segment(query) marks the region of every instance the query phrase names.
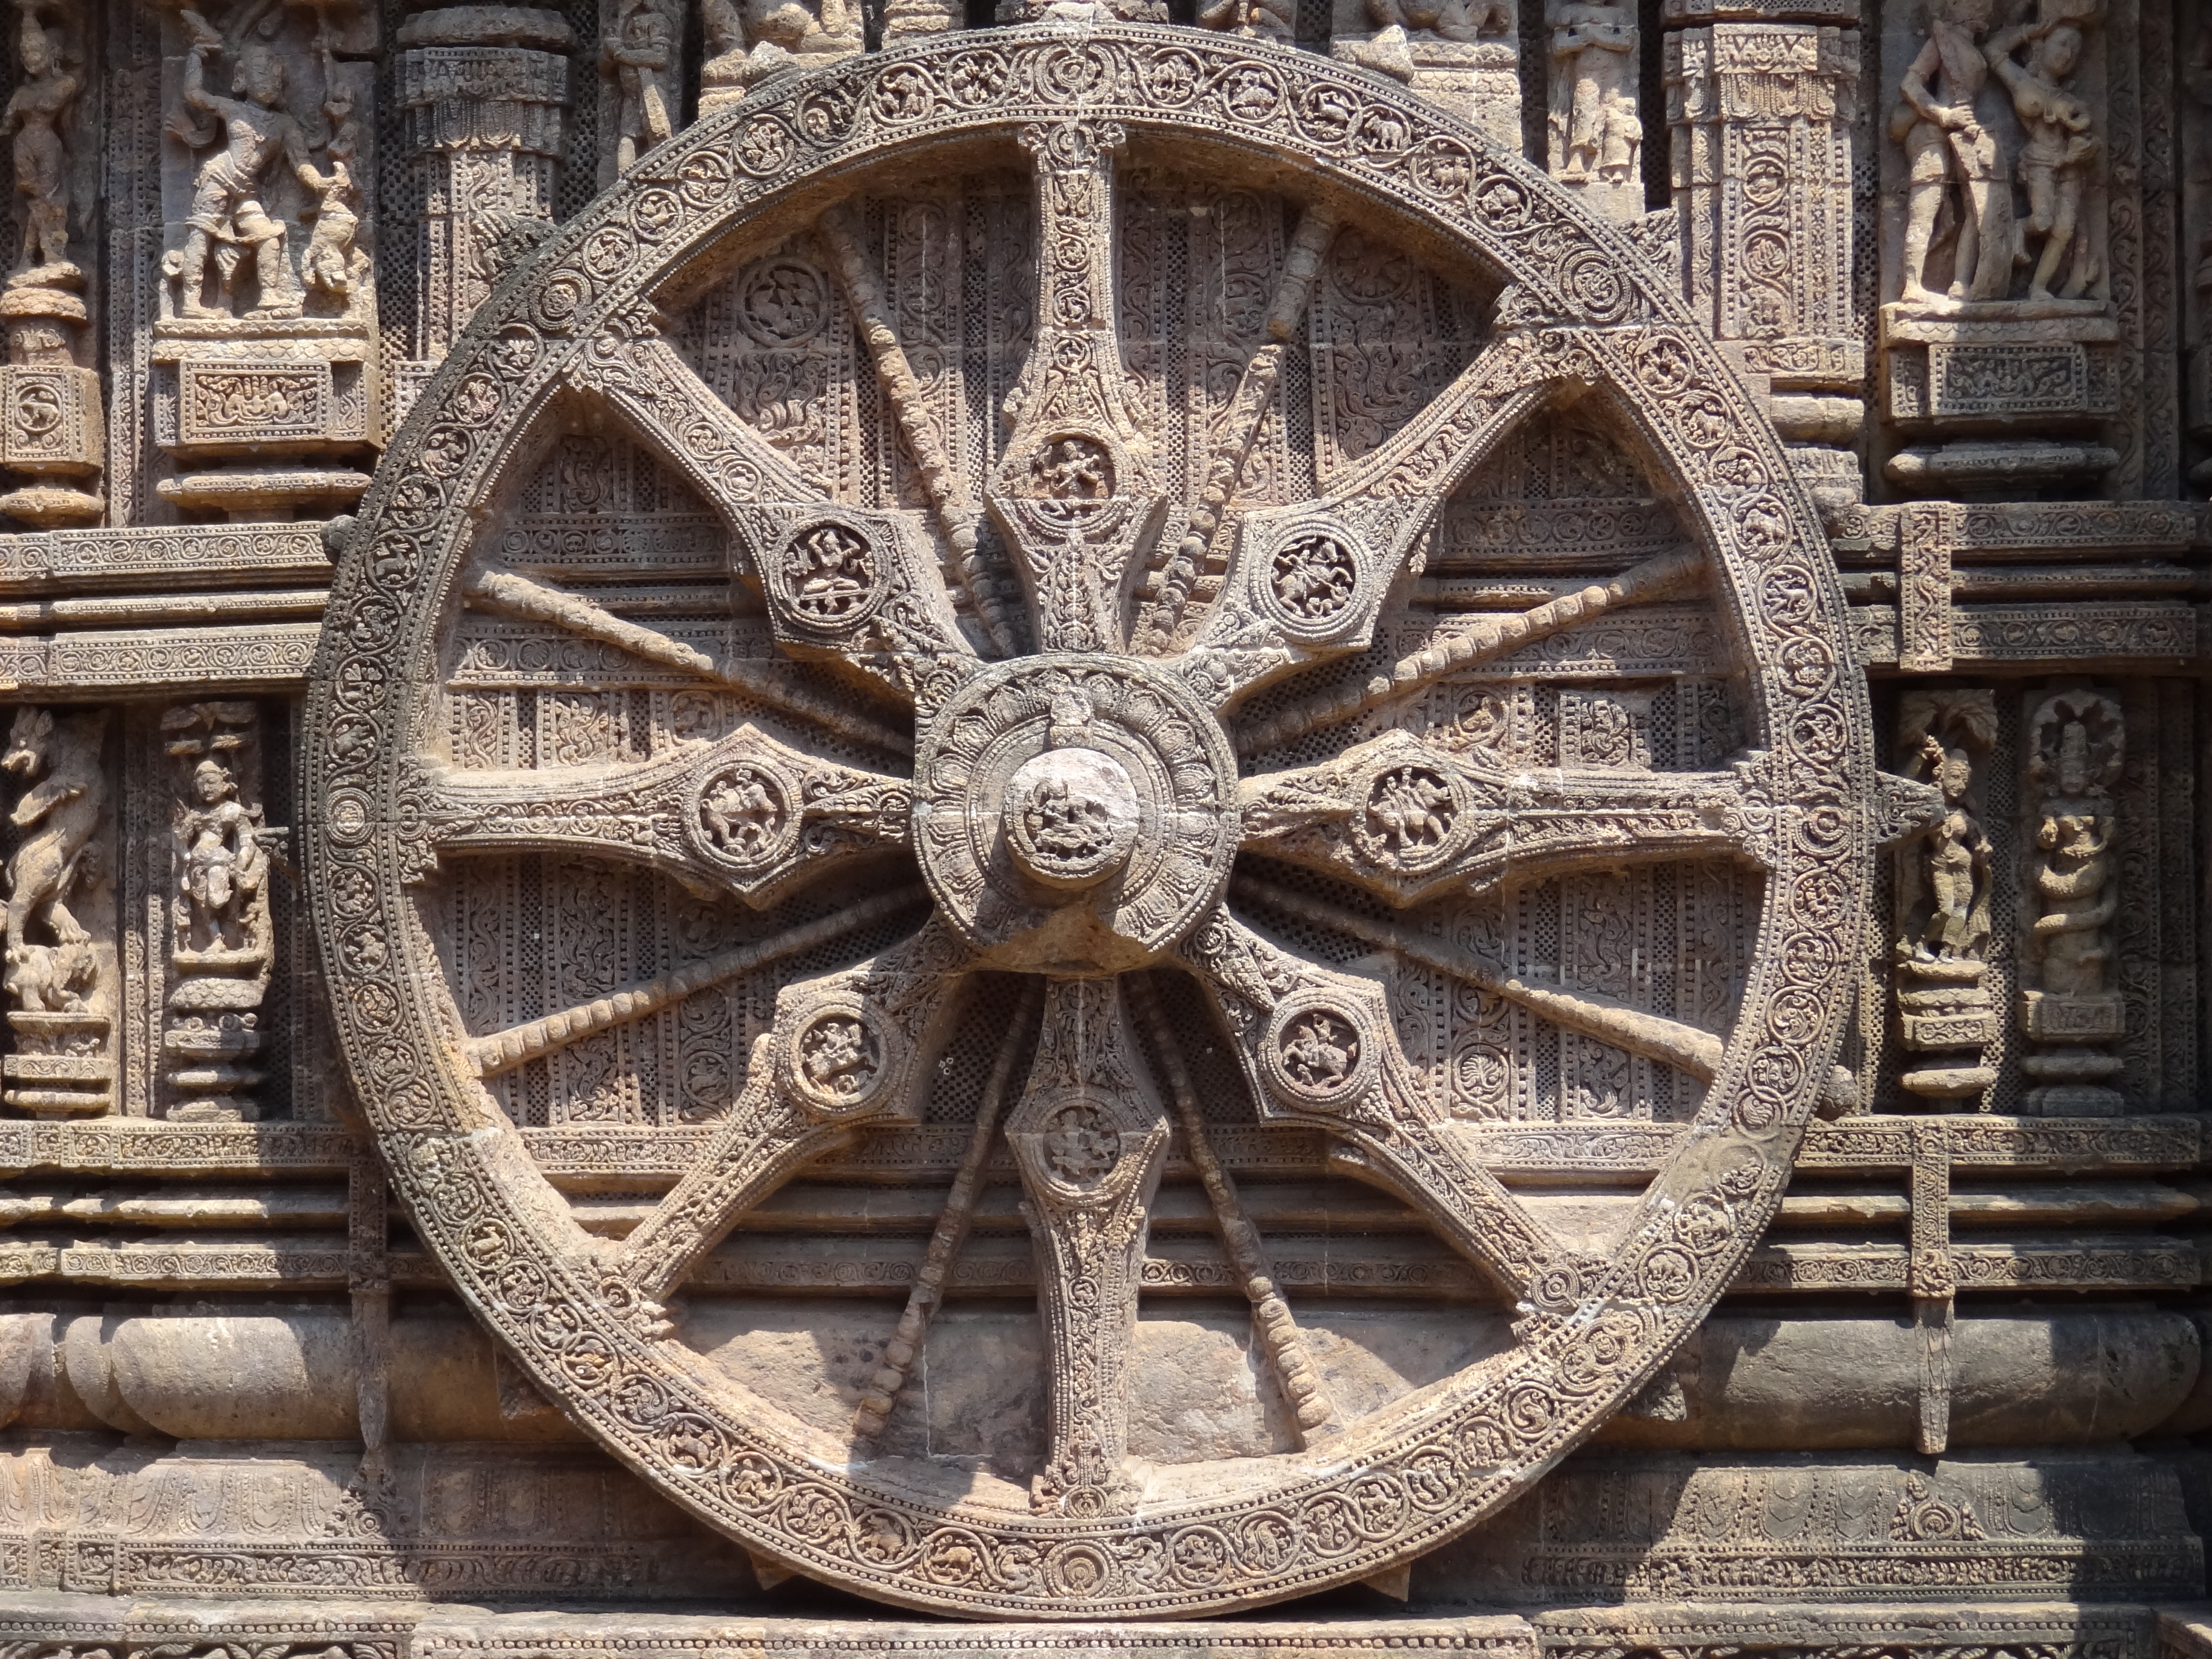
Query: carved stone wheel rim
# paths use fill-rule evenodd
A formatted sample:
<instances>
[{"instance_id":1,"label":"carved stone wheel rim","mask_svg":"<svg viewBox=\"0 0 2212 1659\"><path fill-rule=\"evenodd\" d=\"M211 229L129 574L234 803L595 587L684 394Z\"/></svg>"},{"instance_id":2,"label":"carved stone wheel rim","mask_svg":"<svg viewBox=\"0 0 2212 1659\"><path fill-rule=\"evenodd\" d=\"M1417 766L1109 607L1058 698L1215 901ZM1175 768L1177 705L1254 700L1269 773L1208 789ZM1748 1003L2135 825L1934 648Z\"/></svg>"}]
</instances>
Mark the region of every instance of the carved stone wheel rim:
<instances>
[{"instance_id":1,"label":"carved stone wheel rim","mask_svg":"<svg viewBox=\"0 0 2212 1659\"><path fill-rule=\"evenodd\" d=\"M1182 30L1120 27L959 33L781 81L646 157L486 302L391 447L342 551L313 681L307 824L316 922L346 1065L404 1203L461 1294L539 1386L604 1447L680 1505L759 1553L868 1597L961 1615L1082 1618L1184 1615L1249 1607L1370 1576L1456 1535L1524 1491L1641 1388L1730 1283L1775 1211L1839 1036L1870 863L1869 724L1818 523L1770 427L1650 262L1533 169L1389 82L1305 54ZM1012 156L1018 132L1078 118L1255 168L1464 252L1503 278L1490 389L1434 439L1446 448L1495 405L1514 418L1566 380L1607 386L1702 551L1749 687L1755 758L1726 817L1768 869L1764 912L1738 1015L1695 1121L1602 1259L1528 1243L1514 1200L1467 1180L1438 1206L1522 1280L1515 1346L1298 1452L1237 1462L1233 1474L1099 1515L1036 1512L971 1498L910 1460L861 1461L738 1388L672 1334L617 1253L584 1235L485 1091L405 888L431 858L415 757L428 743L439 658L477 516L530 453L530 429L565 385L630 408L672 393L651 381L649 296L733 226L838 194L877 163L944 142ZM1178 938L1176 964L1205 977L1235 1035L1286 1000L1322 1004L1378 1040L1380 988L1278 953L1235 921L1233 892ZM1313 660L1322 649L1238 592L1250 562L1235 565L1200 645L1170 665L1198 690ZM803 521L788 508L746 526L747 502L774 493L754 453L665 412L677 464L763 560ZM907 1056L899 1032L823 1026L855 981L837 975L803 1017L866 1060L848 1097L866 1099ZM1339 510L1334 533L1391 544L1433 447ZM1427 1128L1352 1116L1343 1131L1367 1152L1432 1160L1447 1150ZM960 683L957 650L910 650L898 672L927 703ZM927 601L878 582L851 610L906 617L908 643L927 634ZM1254 1095L1318 1121L1334 1109L1260 1076L1245 1046ZM904 972L959 969L959 942L939 927ZM1358 1056L1362 1100L1389 1087L1389 1054ZM885 514L832 514L882 538Z\"/></svg>"}]
</instances>

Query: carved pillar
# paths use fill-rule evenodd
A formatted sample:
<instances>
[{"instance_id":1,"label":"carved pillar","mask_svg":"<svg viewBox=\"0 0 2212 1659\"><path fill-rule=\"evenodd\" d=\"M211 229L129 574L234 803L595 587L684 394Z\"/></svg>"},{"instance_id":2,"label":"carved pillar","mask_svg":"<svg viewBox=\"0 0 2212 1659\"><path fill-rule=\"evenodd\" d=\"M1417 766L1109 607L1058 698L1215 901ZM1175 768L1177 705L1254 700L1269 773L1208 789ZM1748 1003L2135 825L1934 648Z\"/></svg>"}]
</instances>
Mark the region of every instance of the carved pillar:
<instances>
[{"instance_id":1,"label":"carved pillar","mask_svg":"<svg viewBox=\"0 0 2212 1659\"><path fill-rule=\"evenodd\" d=\"M4 1059L5 1104L38 1117L53 1119L106 1114L114 1108L117 1050L114 1029L118 984L111 798L103 758L108 718L103 710L72 714L27 706L17 710L0 767L21 782L9 819L17 841L7 863L5 989L15 1050Z\"/></svg>"},{"instance_id":2,"label":"carved pillar","mask_svg":"<svg viewBox=\"0 0 2212 1659\"><path fill-rule=\"evenodd\" d=\"M2053 1116L2118 1114L2124 1097L2108 1084L2124 1063L2107 1048L2124 1035L2124 1004L2112 972L2119 880L2115 788L2124 765L2125 735L2121 704L2111 692L2085 690L2060 692L2030 706L2026 731L2024 942L2021 1018L2023 1036L2034 1048L2022 1058L2023 1070L2039 1085L2027 1094L2029 1109Z\"/></svg>"},{"instance_id":3,"label":"carved pillar","mask_svg":"<svg viewBox=\"0 0 2212 1659\"><path fill-rule=\"evenodd\" d=\"M397 82L407 143L422 202L415 266L414 332L410 358L393 367L393 425L404 419L416 393L506 268L537 246L552 229L569 100L569 26L556 13L542 9L469 8L420 12L400 27Z\"/></svg>"},{"instance_id":4,"label":"carved pillar","mask_svg":"<svg viewBox=\"0 0 2212 1659\"><path fill-rule=\"evenodd\" d=\"M1860 49L1856 29L1808 21L1728 22L1681 30L1667 37L1664 56L1674 200L1679 216L1685 295L1718 340L1734 346L1741 367L1771 387L1769 411L1821 505L1844 507L1863 498L1863 474L1855 449L1862 422L1865 352L1852 301L1851 129L1856 115Z\"/></svg>"},{"instance_id":5,"label":"carved pillar","mask_svg":"<svg viewBox=\"0 0 2212 1659\"><path fill-rule=\"evenodd\" d=\"M161 716L162 744L173 768L169 975L161 1044L167 1115L176 1121L250 1121L259 1115L252 1096L263 1076L252 1068L264 1042L258 1015L271 979L274 939L270 912L268 835L262 796L263 756L258 709L252 702L196 702L171 708Z\"/></svg>"},{"instance_id":6,"label":"carved pillar","mask_svg":"<svg viewBox=\"0 0 2212 1659\"><path fill-rule=\"evenodd\" d=\"M0 325L6 332L6 362L0 366L0 464L15 476L14 488L0 496L0 513L38 528L88 525L102 517L103 416L98 375L80 362L88 321L84 270L70 257L73 188L82 129L78 112L85 73L82 21L50 0L20 0L18 78L9 108L17 189L24 217L20 250L0 298Z\"/></svg>"},{"instance_id":7,"label":"carved pillar","mask_svg":"<svg viewBox=\"0 0 2212 1659\"><path fill-rule=\"evenodd\" d=\"M1997 1037L1996 1008L1985 983L1990 924L1990 842L1983 828L1986 764L1997 732L1994 695L1987 690L1947 689L1909 691L1899 708L1899 771L1934 786L1942 793L1943 816L1897 853L1895 963L1902 1042L1916 1058L1899 1079L1904 1089L1936 1102L1963 1101L1981 1095L1997 1080L1982 1052Z\"/></svg>"},{"instance_id":8,"label":"carved pillar","mask_svg":"<svg viewBox=\"0 0 2212 1659\"><path fill-rule=\"evenodd\" d=\"M1906 495L2000 497L2091 490L2123 460L2139 472L2142 456L2112 423L2140 432L2141 415L2129 412L2126 379L2140 380L2139 258L2140 167L2118 163L2142 139L2119 131L2115 114L2134 98L2133 6L2128 0L2045 0L2026 9L1996 8L1978 0L1936 0L1928 8L1890 7L1882 37L1881 213L1884 473ZM2115 191L2136 198L2117 212Z\"/></svg>"},{"instance_id":9,"label":"carved pillar","mask_svg":"<svg viewBox=\"0 0 2212 1659\"><path fill-rule=\"evenodd\" d=\"M381 430L374 262L376 12L362 3L313 8L246 7L216 27L191 9L164 14L164 249L159 313L151 331L154 440L176 471L156 485L160 499L183 511L248 520L349 506L365 489Z\"/></svg>"}]
</instances>

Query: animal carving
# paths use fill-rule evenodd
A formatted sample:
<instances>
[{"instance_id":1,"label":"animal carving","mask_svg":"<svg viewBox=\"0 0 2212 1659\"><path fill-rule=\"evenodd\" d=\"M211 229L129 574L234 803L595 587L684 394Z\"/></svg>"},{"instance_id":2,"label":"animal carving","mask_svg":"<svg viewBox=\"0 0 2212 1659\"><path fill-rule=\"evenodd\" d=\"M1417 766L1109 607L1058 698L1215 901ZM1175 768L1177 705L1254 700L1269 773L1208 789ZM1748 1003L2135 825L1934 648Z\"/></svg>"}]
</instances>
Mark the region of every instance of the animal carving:
<instances>
[{"instance_id":1,"label":"animal carving","mask_svg":"<svg viewBox=\"0 0 2212 1659\"><path fill-rule=\"evenodd\" d=\"M68 902L100 877L102 850L97 839L106 805L107 787L100 765L104 717L97 714L58 718L50 710L26 707L17 712L0 769L24 778L28 785L9 815L23 838L6 866L8 896L6 941L7 984L26 1006L80 1006L95 969L88 933Z\"/></svg>"}]
</instances>

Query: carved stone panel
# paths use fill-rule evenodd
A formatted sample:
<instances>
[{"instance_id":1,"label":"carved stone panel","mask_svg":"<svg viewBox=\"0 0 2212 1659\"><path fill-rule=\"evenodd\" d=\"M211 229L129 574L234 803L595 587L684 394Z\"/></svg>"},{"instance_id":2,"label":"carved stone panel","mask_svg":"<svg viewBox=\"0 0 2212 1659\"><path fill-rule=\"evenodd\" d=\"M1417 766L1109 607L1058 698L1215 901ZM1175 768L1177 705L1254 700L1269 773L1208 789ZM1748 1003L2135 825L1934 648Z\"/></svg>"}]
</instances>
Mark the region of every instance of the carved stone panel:
<instances>
[{"instance_id":1,"label":"carved stone panel","mask_svg":"<svg viewBox=\"0 0 2212 1659\"><path fill-rule=\"evenodd\" d=\"M1657 270L1606 216L1413 92L1241 33L1018 25L757 79L740 108L659 143L634 14L603 49L637 77L635 160L460 335L345 539L307 720L304 855L345 1066L416 1233L532 1387L647 1483L763 1563L917 1609L1055 1620L1216 1613L1389 1573L1498 1510L1637 1396L1751 1259L1814 1115L1848 1109L1855 1082L1834 1066L1875 838L1926 819L1938 792L1872 773L1867 714L1814 509L1771 427ZM1393 1291L1445 1310L1456 1336L1425 1388L1349 1364L1321 1289L1379 1280L1274 1222L1230 1174L1297 1146L1328 1208L1387 1202L1407 1239L1379 1244ZM763 1237L760 1227L853 1158L932 1194L915 1252ZM192 872L240 872L252 799L212 776L191 805L183 916L233 965L258 924ZM775 1343L757 1292L829 1273L910 1289L854 1315L860 1362ZM1243 1401L1223 1401L1146 1303L1187 1289L1250 1304ZM1571 1127L1611 1187L1589 1212L1560 1209L1490 1136Z\"/></svg>"}]
</instances>

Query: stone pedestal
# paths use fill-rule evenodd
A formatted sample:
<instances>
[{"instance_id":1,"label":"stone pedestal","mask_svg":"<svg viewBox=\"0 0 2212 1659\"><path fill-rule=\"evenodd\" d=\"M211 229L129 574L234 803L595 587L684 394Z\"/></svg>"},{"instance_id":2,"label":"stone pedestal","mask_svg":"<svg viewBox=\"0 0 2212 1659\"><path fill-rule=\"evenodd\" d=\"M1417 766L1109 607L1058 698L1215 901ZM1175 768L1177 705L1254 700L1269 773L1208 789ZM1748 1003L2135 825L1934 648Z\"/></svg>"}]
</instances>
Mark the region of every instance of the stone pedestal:
<instances>
[{"instance_id":1,"label":"stone pedestal","mask_svg":"<svg viewBox=\"0 0 2212 1659\"><path fill-rule=\"evenodd\" d=\"M287 319L168 319L156 324L153 336L155 438L180 471L158 485L160 498L180 508L250 520L338 510L356 501L368 485L373 442L380 430L374 330L368 320L349 318Z\"/></svg>"},{"instance_id":2,"label":"stone pedestal","mask_svg":"<svg viewBox=\"0 0 2212 1659\"><path fill-rule=\"evenodd\" d=\"M97 491L104 457L102 406L98 374L76 363L76 352L88 319L81 270L64 263L18 273L0 293L0 324L7 336L7 362L0 368L0 465L19 476L15 488L0 495L0 512L39 528L94 524L104 514L105 504Z\"/></svg>"},{"instance_id":3,"label":"stone pedestal","mask_svg":"<svg viewBox=\"0 0 2212 1659\"><path fill-rule=\"evenodd\" d=\"M2017 496L2054 487L2090 492L2118 456L2104 441L2103 423L2118 411L2114 358L2118 327L2106 301L1893 302L1881 310L1887 419L1908 444L1888 459L1886 475L1900 489L1918 495Z\"/></svg>"}]
</instances>

